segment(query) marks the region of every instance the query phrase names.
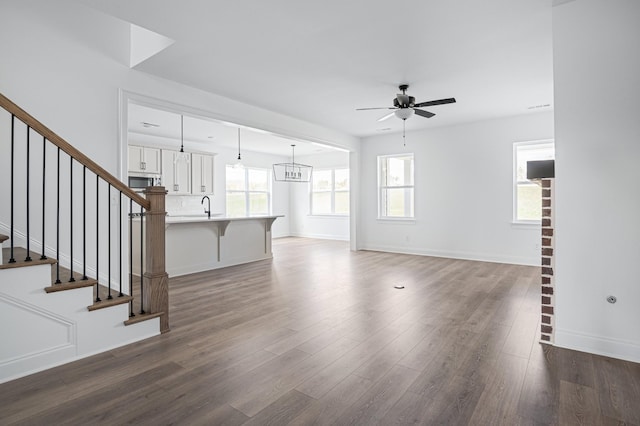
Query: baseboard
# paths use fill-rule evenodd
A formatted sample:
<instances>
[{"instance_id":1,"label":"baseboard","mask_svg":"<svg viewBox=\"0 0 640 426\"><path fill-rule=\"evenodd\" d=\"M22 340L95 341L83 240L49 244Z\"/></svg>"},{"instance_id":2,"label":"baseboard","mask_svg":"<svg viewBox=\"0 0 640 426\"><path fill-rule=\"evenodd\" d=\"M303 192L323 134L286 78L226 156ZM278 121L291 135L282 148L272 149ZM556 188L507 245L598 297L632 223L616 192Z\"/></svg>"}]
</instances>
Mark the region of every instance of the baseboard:
<instances>
[{"instance_id":1,"label":"baseboard","mask_svg":"<svg viewBox=\"0 0 640 426\"><path fill-rule=\"evenodd\" d=\"M294 237L309 238L329 240L345 241L349 241L349 236L337 235L326 234L300 233L289 233L289 236Z\"/></svg>"},{"instance_id":2,"label":"baseboard","mask_svg":"<svg viewBox=\"0 0 640 426\"><path fill-rule=\"evenodd\" d=\"M554 345L563 348L580 351L633 362L640 363L640 345L635 343L618 339L613 339L606 337L596 336L578 332L556 328L554 338Z\"/></svg>"},{"instance_id":3,"label":"baseboard","mask_svg":"<svg viewBox=\"0 0 640 426\"><path fill-rule=\"evenodd\" d=\"M509 256L486 253L463 252L416 248L410 247L374 245L366 245L358 248L361 250L368 250L404 254L428 256L446 258L487 262L498 263L512 264L530 266L540 266L540 257L532 258L520 256Z\"/></svg>"}]
</instances>

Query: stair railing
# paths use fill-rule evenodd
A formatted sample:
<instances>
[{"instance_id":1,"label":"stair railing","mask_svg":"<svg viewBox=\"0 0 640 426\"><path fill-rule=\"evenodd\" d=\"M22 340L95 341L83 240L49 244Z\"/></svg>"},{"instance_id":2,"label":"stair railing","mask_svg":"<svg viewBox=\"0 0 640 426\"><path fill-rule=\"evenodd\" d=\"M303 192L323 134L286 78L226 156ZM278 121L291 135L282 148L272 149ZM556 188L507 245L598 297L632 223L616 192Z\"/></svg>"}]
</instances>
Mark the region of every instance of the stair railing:
<instances>
[{"instance_id":1,"label":"stair railing","mask_svg":"<svg viewBox=\"0 0 640 426\"><path fill-rule=\"evenodd\" d=\"M0 136L2 169L10 162L9 211L0 207L0 220L9 215L10 263L15 263L14 246L17 234L25 239L27 254L23 262L32 262L31 243L41 246L40 260L54 255L57 260L54 285L75 285L76 281L89 281L88 268L95 274L95 303L126 296L135 296L129 303L130 318L140 314L160 314L161 332L168 332L168 277L165 270L165 191L163 187L149 187L144 192L145 198L134 191L6 97L0 93L0 106L9 113L3 118L10 122ZM60 263L65 264L70 271L68 277L60 277ZM34 212L32 206L36 199L41 203L41 210ZM61 225L68 228L68 237L61 237ZM123 229L123 218L128 221L129 233ZM81 260L76 258L77 247L81 247ZM46 245L51 239L55 240L55 248ZM134 251L139 251L140 259L134 259ZM34 214L41 214L40 220L33 219ZM75 272L75 265L80 265L81 272ZM134 269L138 269L140 273L134 276ZM134 227L139 236L133 236ZM36 186L31 183L40 180ZM107 271L101 274L105 266Z\"/></svg>"}]
</instances>

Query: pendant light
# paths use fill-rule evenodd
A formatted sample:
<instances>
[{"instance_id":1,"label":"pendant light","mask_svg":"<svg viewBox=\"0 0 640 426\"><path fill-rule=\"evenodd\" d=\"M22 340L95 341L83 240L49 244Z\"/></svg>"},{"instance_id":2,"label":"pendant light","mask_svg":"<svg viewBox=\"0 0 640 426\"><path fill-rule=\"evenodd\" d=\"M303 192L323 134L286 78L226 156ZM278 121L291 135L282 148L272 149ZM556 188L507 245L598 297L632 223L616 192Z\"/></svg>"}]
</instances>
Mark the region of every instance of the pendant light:
<instances>
[{"instance_id":1,"label":"pendant light","mask_svg":"<svg viewBox=\"0 0 640 426\"><path fill-rule=\"evenodd\" d=\"M189 163L189 154L184 152L184 116L182 115L180 116L181 120L181 141L180 150L178 154L177 154L175 158L174 163L177 163L183 161L187 163Z\"/></svg>"},{"instance_id":2,"label":"pendant light","mask_svg":"<svg viewBox=\"0 0 640 426\"><path fill-rule=\"evenodd\" d=\"M292 144L292 159L291 163L283 163L273 164L274 177L276 181L297 182L310 182L312 171L312 166L307 165L295 162L295 144Z\"/></svg>"},{"instance_id":3,"label":"pendant light","mask_svg":"<svg viewBox=\"0 0 640 426\"><path fill-rule=\"evenodd\" d=\"M243 167L242 163L241 162L241 146L240 129L238 126L238 151L237 162L235 163L233 167L235 168L239 168Z\"/></svg>"}]
</instances>

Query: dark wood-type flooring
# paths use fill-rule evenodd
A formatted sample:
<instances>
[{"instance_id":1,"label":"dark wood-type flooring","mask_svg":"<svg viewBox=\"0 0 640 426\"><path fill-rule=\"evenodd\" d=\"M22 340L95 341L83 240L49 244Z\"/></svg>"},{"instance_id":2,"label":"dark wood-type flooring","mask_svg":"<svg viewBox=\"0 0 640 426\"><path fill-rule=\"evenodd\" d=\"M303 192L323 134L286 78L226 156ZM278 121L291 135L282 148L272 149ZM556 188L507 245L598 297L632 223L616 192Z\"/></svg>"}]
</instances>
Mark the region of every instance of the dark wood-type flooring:
<instances>
[{"instance_id":1,"label":"dark wood-type flooring","mask_svg":"<svg viewBox=\"0 0 640 426\"><path fill-rule=\"evenodd\" d=\"M349 252L348 243L296 238L274 240L274 259L170 279L170 333L0 385L0 425L20 424L267 425L347 424L508 425L612 425L617 424L640 425L640 365L539 344L540 297L539 268L364 251Z\"/></svg>"}]
</instances>

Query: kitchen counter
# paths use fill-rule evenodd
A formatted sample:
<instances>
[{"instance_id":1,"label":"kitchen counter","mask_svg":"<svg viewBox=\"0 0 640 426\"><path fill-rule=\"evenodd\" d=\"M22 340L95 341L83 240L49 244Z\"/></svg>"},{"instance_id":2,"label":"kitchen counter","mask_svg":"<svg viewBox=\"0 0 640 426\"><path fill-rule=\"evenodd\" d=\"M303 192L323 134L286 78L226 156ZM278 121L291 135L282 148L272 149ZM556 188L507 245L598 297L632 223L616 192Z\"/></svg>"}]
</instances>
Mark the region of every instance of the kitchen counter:
<instances>
[{"instance_id":1,"label":"kitchen counter","mask_svg":"<svg viewBox=\"0 0 640 426\"><path fill-rule=\"evenodd\" d=\"M251 217L230 217L213 215L209 218L205 215L186 215L182 216L167 216L165 221L166 251L166 268L169 276L177 276L272 258L271 243L271 226L275 220L284 215L255 216ZM134 221L134 227L139 225L139 221ZM134 259L137 250L134 244ZM136 269L134 264L134 274Z\"/></svg>"}]
</instances>

